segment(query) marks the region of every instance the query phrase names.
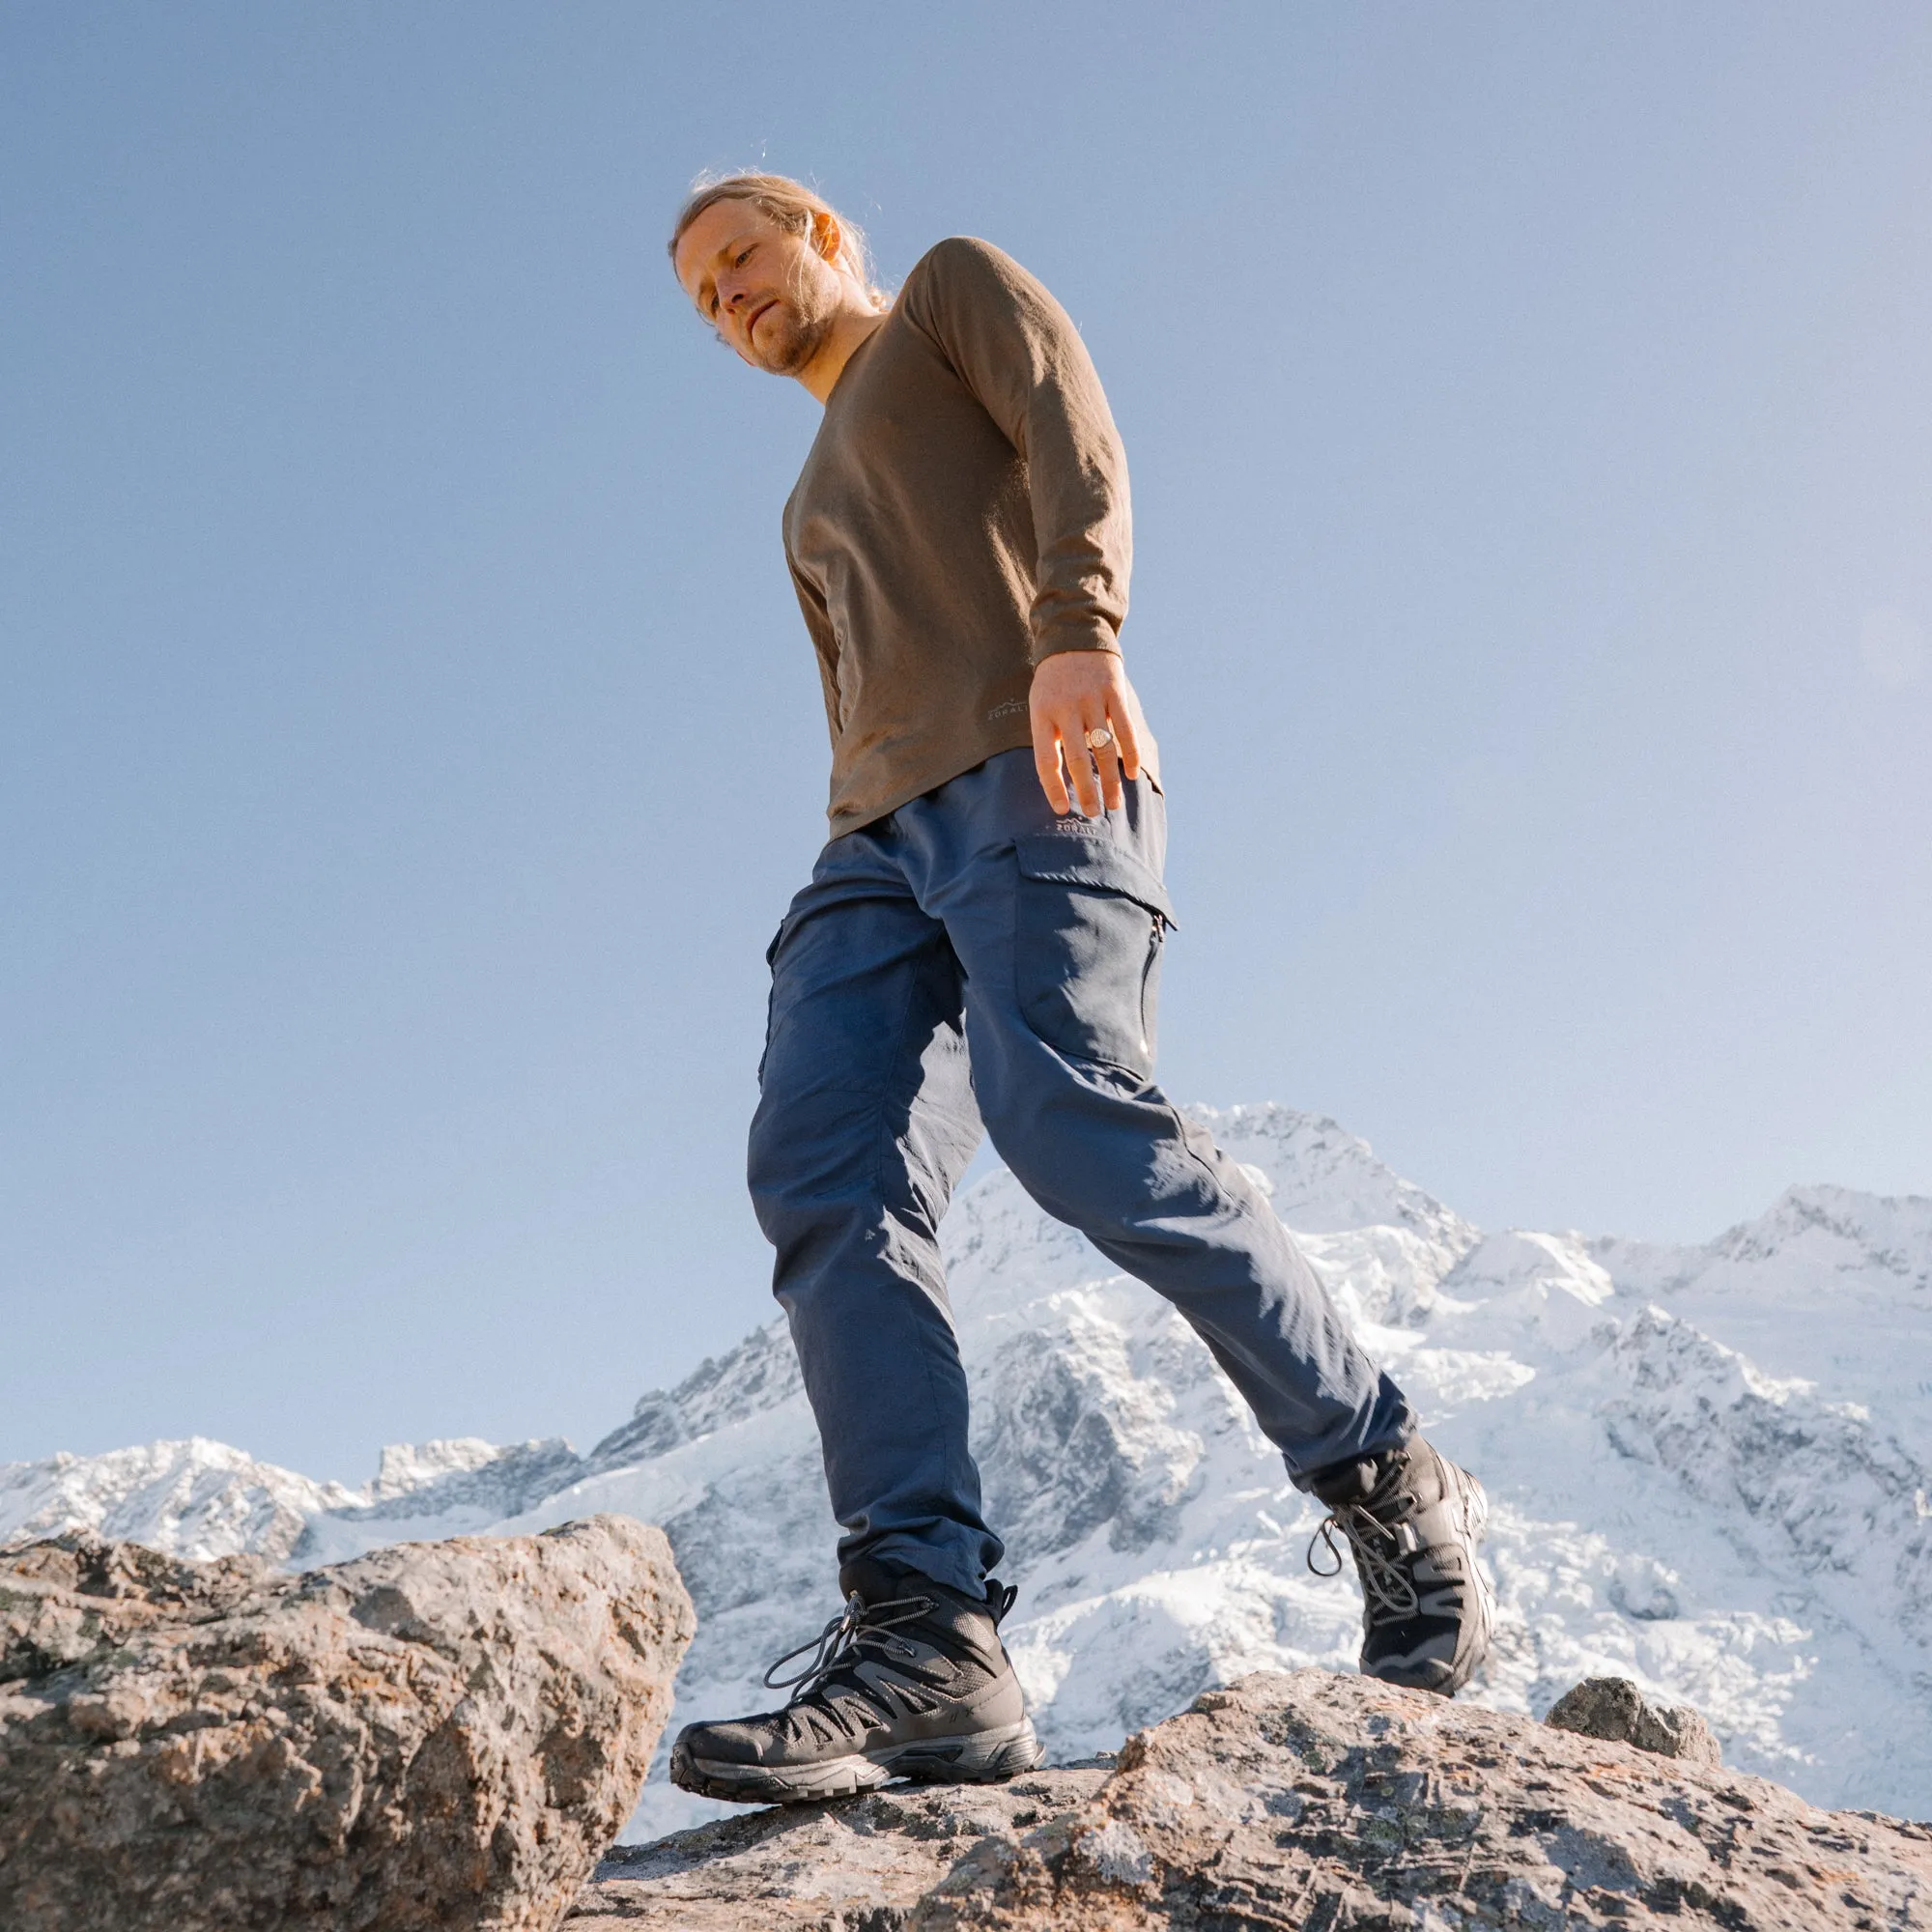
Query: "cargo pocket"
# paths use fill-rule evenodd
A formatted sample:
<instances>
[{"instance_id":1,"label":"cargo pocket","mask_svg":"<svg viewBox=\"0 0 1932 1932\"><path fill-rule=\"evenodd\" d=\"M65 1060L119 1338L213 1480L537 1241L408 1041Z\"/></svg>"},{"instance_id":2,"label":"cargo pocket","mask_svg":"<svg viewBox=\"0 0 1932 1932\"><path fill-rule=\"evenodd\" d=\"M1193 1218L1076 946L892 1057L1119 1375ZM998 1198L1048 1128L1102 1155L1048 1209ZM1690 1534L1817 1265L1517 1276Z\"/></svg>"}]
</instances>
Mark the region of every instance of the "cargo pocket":
<instances>
[{"instance_id":1,"label":"cargo pocket","mask_svg":"<svg viewBox=\"0 0 1932 1932\"><path fill-rule=\"evenodd\" d=\"M1155 1056L1158 974L1165 932L1176 923L1162 882L1149 867L1108 839L1057 833L1016 840L1015 990L1022 1017L1035 1035L1065 1056L1119 1066L1144 1079L1151 1075Z\"/></svg>"}]
</instances>

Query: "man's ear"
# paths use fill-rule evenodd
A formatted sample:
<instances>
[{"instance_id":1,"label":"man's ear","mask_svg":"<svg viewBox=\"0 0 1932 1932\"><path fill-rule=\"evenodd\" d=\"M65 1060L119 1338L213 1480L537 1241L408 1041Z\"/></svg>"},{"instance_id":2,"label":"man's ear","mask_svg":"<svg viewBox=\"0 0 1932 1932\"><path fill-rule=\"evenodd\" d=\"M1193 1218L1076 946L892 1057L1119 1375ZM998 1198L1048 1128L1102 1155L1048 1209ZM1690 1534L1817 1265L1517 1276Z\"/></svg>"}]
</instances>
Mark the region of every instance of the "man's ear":
<instances>
[{"instance_id":1,"label":"man's ear","mask_svg":"<svg viewBox=\"0 0 1932 1932\"><path fill-rule=\"evenodd\" d=\"M842 247L842 232L837 219L829 211L813 211L810 242L813 250L830 263L837 267Z\"/></svg>"}]
</instances>

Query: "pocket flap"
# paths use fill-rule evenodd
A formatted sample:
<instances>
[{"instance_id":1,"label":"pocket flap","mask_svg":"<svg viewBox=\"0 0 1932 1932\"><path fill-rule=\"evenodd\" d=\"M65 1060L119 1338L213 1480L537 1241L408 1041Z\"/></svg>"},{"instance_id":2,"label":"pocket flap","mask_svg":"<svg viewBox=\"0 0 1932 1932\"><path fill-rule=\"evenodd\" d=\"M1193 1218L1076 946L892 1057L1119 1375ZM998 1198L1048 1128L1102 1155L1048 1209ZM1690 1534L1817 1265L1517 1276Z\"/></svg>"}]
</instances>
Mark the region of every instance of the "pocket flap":
<instances>
[{"instance_id":1,"label":"pocket flap","mask_svg":"<svg viewBox=\"0 0 1932 1932\"><path fill-rule=\"evenodd\" d=\"M1014 844L1020 873L1036 880L1063 883L1123 895L1156 914L1170 929L1179 924L1162 882L1149 866L1102 835L1052 834L1020 838Z\"/></svg>"}]
</instances>

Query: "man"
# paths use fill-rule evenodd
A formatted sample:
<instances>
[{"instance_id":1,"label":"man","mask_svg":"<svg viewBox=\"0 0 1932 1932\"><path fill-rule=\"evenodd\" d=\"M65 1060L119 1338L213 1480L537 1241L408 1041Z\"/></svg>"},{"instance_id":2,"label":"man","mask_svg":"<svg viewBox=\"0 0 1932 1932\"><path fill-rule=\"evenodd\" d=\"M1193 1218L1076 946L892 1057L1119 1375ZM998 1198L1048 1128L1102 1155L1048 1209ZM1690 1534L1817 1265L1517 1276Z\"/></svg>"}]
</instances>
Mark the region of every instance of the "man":
<instances>
[{"instance_id":1,"label":"man","mask_svg":"<svg viewBox=\"0 0 1932 1932\"><path fill-rule=\"evenodd\" d=\"M1179 1309L1352 1548L1365 1595L1364 1671L1452 1695L1485 1656L1493 1608L1473 1550L1487 1513L1481 1487L1423 1442L1400 1389L1368 1359L1259 1190L1153 1085L1155 988L1171 910L1161 880L1166 829L1154 748L1119 653L1131 547L1125 461L1097 379L1074 327L1039 283L990 244L953 238L924 255L892 301L870 285L862 240L821 198L786 178L746 174L700 188L681 212L670 244L677 279L724 342L753 367L799 381L826 411L782 522L787 562L819 663L833 751L829 843L773 942L770 1019L750 1151L750 1183L823 1443L847 1607L820 1638L782 1711L685 1727L672 1751L675 1781L713 1798L781 1803L867 1789L895 1776L988 1779L1032 1768L1041 1755L997 1630L1014 1593L989 1578L1004 1547L983 1517L936 1229L983 1127L1029 1194Z\"/></svg>"}]
</instances>

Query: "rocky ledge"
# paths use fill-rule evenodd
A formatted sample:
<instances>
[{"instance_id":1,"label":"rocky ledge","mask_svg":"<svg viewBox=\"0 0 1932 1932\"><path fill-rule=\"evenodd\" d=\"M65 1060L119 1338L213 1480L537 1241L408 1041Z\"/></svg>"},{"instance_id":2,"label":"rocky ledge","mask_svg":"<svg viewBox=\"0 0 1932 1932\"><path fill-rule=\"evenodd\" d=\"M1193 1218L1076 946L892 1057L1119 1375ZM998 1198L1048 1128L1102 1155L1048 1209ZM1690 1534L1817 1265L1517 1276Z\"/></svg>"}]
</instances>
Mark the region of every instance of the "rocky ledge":
<instances>
[{"instance_id":1,"label":"rocky ledge","mask_svg":"<svg viewBox=\"0 0 1932 1932\"><path fill-rule=\"evenodd\" d=\"M1868 1814L1818 1811L1776 1784L1725 1771L1694 1712L1653 1709L1618 1679L1579 1686L1548 1724L1448 1703L1353 1676L1258 1674L1201 1696L1187 1713L1132 1738L1118 1760L1038 1774L1003 1787L902 1787L828 1804L754 1812L607 1857L573 1907L565 1932L1115 1932L1172 1926L1194 1932L1475 1932L1475 1928L1672 1927L1672 1932L1896 1932L1932 1925L1932 1828Z\"/></svg>"},{"instance_id":2,"label":"rocky ledge","mask_svg":"<svg viewBox=\"0 0 1932 1932\"><path fill-rule=\"evenodd\" d=\"M550 1932L632 1808L670 1704L670 1682L693 1631L693 1612L662 1533L621 1517L597 1517L534 1537L396 1546L336 1567L291 1577L251 1556L197 1565L78 1533L0 1552L0 1926L11 1932Z\"/></svg>"}]
</instances>

